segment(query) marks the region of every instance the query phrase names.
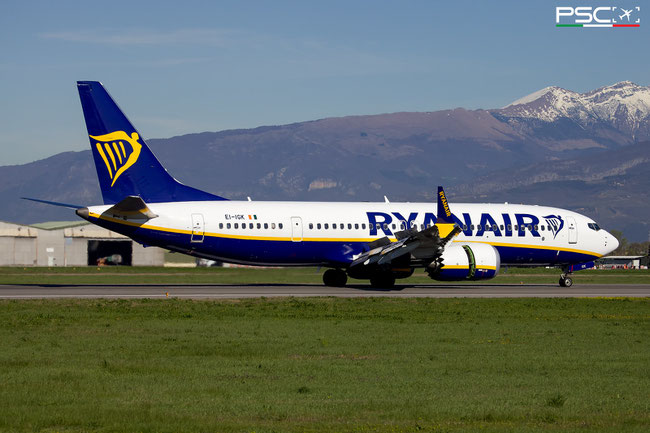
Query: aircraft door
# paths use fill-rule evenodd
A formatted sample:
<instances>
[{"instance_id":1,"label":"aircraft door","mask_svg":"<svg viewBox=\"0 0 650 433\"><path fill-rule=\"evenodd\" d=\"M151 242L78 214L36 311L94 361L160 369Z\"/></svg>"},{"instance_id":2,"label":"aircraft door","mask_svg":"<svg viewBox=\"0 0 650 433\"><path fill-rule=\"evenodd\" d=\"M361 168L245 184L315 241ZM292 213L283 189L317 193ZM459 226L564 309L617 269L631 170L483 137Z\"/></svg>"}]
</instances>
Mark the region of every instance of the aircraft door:
<instances>
[{"instance_id":1,"label":"aircraft door","mask_svg":"<svg viewBox=\"0 0 650 433\"><path fill-rule=\"evenodd\" d=\"M302 242L303 238L303 234L302 219L299 217L291 217L291 240L294 242Z\"/></svg>"},{"instance_id":2,"label":"aircraft door","mask_svg":"<svg viewBox=\"0 0 650 433\"><path fill-rule=\"evenodd\" d=\"M202 243L204 239L204 219L202 214L192 214L192 226L191 243Z\"/></svg>"},{"instance_id":3,"label":"aircraft door","mask_svg":"<svg viewBox=\"0 0 650 433\"><path fill-rule=\"evenodd\" d=\"M569 244L576 244L577 242L577 226L574 218L572 217L567 217L568 233L568 240Z\"/></svg>"}]
</instances>

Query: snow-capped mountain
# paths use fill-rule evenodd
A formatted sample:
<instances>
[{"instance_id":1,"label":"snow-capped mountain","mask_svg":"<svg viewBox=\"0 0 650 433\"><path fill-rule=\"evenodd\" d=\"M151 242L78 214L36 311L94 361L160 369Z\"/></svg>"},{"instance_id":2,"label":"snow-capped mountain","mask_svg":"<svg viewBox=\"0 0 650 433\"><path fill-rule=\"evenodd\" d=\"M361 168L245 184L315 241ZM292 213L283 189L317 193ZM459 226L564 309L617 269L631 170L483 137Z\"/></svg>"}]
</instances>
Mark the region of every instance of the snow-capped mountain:
<instances>
[{"instance_id":1,"label":"snow-capped mountain","mask_svg":"<svg viewBox=\"0 0 650 433\"><path fill-rule=\"evenodd\" d=\"M545 88L515 101L500 110L494 110L500 117L505 118L512 124L534 120L537 125L541 122L551 123L569 119L582 127L590 128L608 126L631 137L636 142L650 138L650 87L644 87L628 81L625 81L584 93L580 93L554 86Z\"/></svg>"}]
</instances>

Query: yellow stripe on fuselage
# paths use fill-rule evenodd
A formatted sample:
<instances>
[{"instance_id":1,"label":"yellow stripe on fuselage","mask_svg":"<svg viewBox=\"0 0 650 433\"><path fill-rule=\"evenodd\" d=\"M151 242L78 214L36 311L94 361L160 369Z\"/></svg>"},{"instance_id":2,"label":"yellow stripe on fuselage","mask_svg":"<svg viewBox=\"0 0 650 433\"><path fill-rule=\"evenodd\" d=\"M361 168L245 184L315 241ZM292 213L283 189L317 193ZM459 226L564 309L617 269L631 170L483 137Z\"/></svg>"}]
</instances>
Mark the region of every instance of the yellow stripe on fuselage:
<instances>
[{"instance_id":1,"label":"yellow stripe on fuselage","mask_svg":"<svg viewBox=\"0 0 650 433\"><path fill-rule=\"evenodd\" d=\"M536 249L558 251L570 252L590 255L598 257L601 257L602 255L593 252L582 250L568 248L555 246L530 245L524 244L505 243L499 242L495 242L472 240L457 240L453 242L472 243L481 243L490 245L496 247L500 246L503 247L512 247L517 248Z\"/></svg>"},{"instance_id":2,"label":"yellow stripe on fuselage","mask_svg":"<svg viewBox=\"0 0 650 433\"><path fill-rule=\"evenodd\" d=\"M593 252L575 249L553 246L548 246L481 241L469 240L455 240L454 243L481 243L495 246L531 249L537 249L559 251L578 253L598 257L602 255ZM187 234L192 234L191 230L176 229L145 224L140 224L91 212L89 216L94 218L128 226L145 228L146 229L170 233ZM243 240L276 241L292 241L291 237L250 236L236 234L214 233L205 232L204 236L210 237ZM369 243L377 240L379 238L325 238L303 237L302 242L364 242ZM395 242L396 238L392 238L390 242Z\"/></svg>"}]
</instances>

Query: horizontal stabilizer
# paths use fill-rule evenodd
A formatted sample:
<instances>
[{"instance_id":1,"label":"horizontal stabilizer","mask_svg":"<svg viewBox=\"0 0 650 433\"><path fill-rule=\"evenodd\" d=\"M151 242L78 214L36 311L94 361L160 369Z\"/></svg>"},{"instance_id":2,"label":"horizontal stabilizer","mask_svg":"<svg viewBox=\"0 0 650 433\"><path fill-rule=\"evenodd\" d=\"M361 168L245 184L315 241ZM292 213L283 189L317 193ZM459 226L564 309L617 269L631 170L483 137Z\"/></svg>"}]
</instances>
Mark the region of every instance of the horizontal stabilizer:
<instances>
[{"instance_id":1,"label":"horizontal stabilizer","mask_svg":"<svg viewBox=\"0 0 650 433\"><path fill-rule=\"evenodd\" d=\"M105 211L104 213L116 217L131 219L152 219L158 216L152 212L141 197L135 196L128 196Z\"/></svg>"},{"instance_id":2,"label":"horizontal stabilizer","mask_svg":"<svg viewBox=\"0 0 650 433\"><path fill-rule=\"evenodd\" d=\"M25 197L21 197L21 199L42 203L55 206L68 208L73 209L77 209L82 208L85 206L79 205L71 204L56 202L38 199Z\"/></svg>"}]
</instances>

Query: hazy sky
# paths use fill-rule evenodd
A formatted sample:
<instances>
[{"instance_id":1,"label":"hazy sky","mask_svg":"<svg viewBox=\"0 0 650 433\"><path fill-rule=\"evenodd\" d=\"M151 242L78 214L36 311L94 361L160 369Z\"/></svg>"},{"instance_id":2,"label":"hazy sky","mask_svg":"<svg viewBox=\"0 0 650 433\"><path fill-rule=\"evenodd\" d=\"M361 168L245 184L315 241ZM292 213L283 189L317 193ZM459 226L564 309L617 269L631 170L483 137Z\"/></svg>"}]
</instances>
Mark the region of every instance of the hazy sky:
<instances>
[{"instance_id":1,"label":"hazy sky","mask_svg":"<svg viewBox=\"0 0 650 433\"><path fill-rule=\"evenodd\" d=\"M76 80L97 80L103 83L145 138L162 138L187 133L290 123L327 117L405 111L429 111L454 107L496 108L546 86L556 85L577 91L585 91L624 80L650 85L650 58L649 54L650 6L644 10L645 2L525 1L294 1L64 1L1 1L0 6L0 116L2 128L0 165L26 163L64 151L87 149L88 142L75 84ZM642 6L640 29L555 28L555 5L604 5Z\"/></svg>"}]
</instances>

